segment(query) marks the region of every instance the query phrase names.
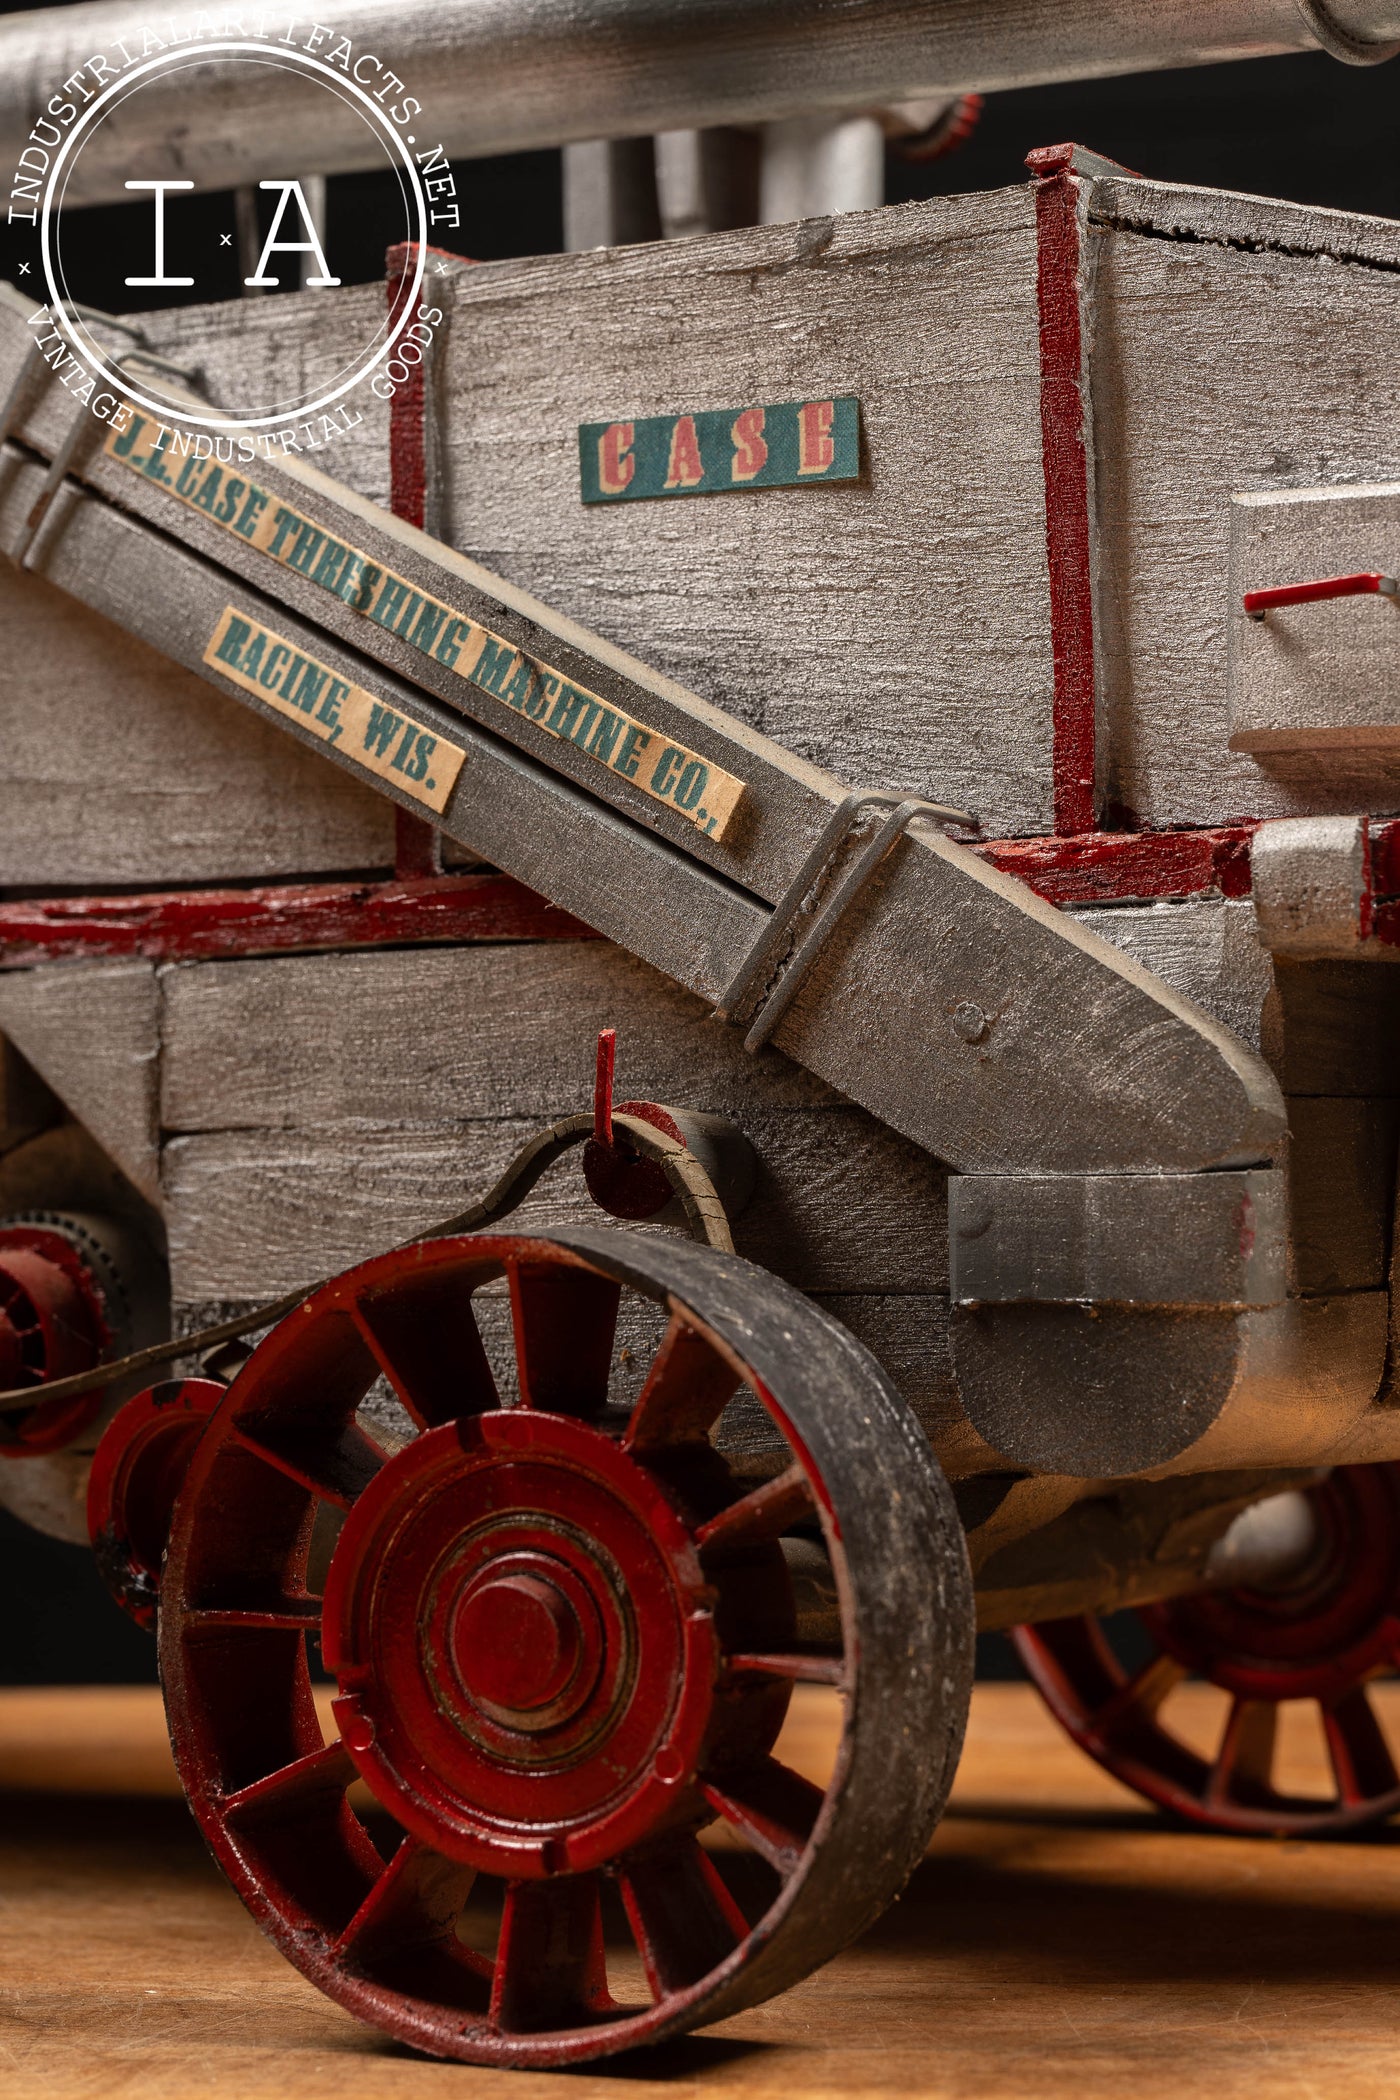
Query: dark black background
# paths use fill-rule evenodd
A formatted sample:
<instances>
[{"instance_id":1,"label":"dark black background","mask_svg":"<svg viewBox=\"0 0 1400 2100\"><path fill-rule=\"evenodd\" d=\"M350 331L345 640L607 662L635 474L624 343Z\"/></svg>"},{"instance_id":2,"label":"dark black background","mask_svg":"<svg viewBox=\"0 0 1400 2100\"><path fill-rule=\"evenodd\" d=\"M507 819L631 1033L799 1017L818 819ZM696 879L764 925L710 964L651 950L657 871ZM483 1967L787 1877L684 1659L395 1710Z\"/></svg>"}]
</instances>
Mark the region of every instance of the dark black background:
<instances>
[{"instance_id":1,"label":"dark black background","mask_svg":"<svg viewBox=\"0 0 1400 2100\"><path fill-rule=\"evenodd\" d=\"M1348 69L1319 54L1001 94L989 99L975 137L955 155L921 168L890 159L890 201L1017 182L1028 149L1073 139L1152 177L1215 185L1352 210L1400 217L1400 170L1395 113L1400 94L1400 65ZM154 1647L106 1601L87 1552L43 1539L0 1512L0 1683L127 1682L154 1679ZM559 156L548 152L456 164L463 226L441 244L482 259L557 249L562 243ZM329 182L327 243L333 267L348 283L381 276L385 244L399 235L396 194L388 178L347 176ZM88 303L127 311L148 294L127 292L121 281L149 236L149 205L91 210L84 256L70 234L73 282ZM231 198L210 195L171 209L171 233L216 251L218 229L233 227ZM231 255L225 253L227 283L208 277L191 297L236 296L236 270ZM984 1670L1002 1675L1008 1661L1001 1642L985 1643Z\"/></svg>"}]
</instances>

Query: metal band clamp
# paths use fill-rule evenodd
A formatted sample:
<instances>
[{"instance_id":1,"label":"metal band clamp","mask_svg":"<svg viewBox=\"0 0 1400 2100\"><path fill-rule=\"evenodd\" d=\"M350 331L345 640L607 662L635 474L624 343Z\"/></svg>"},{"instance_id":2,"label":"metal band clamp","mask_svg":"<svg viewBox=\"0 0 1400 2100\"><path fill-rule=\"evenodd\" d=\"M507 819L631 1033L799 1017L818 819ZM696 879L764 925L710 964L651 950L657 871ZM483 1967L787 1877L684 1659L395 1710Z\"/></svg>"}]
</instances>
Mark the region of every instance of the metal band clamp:
<instances>
[{"instance_id":1,"label":"metal band clamp","mask_svg":"<svg viewBox=\"0 0 1400 2100\"><path fill-rule=\"evenodd\" d=\"M773 911L772 917L714 1009L716 1018L741 1026L747 1010L760 1007L745 1036L745 1048L754 1053L765 1043L792 1002L841 918L914 820L923 819L942 825L976 823L970 814L920 798L884 791L855 791L840 802ZM873 808L888 812L814 917L789 960L780 980L768 990L779 966L784 945L791 940L804 900L827 872L862 816Z\"/></svg>"}]
</instances>

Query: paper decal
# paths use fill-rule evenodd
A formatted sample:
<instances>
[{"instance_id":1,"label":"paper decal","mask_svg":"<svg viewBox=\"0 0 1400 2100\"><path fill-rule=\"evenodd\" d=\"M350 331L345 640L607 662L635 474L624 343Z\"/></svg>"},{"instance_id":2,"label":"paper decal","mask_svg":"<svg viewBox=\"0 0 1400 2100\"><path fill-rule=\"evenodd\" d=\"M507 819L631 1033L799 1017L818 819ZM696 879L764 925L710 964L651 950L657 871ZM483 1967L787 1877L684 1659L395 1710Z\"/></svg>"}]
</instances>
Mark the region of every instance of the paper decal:
<instances>
[{"instance_id":1,"label":"paper decal","mask_svg":"<svg viewBox=\"0 0 1400 2100\"><path fill-rule=\"evenodd\" d=\"M848 395L762 406L699 411L579 425L581 497L586 504L607 503L856 479L860 472L859 401Z\"/></svg>"},{"instance_id":2,"label":"paper decal","mask_svg":"<svg viewBox=\"0 0 1400 2100\"><path fill-rule=\"evenodd\" d=\"M317 586L554 736L570 743L712 837L721 839L744 790L744 782L576 683L331 534L303 513L284 504L249 478L209 457L177 456L158 444L160 426L136 414L128 427L107 437L106 453ZM265 687L260 680L246 688L322 735L317 712L284 704L279 692ZM389 761L375 766L357 750L356 758L440 810ZM232 676L227 660L214 667Z\"/></svg>"},{"instance_id":3,"label":"paper decal","mask_svg":"<svg viewBox=\"0 0 1400 2100\"><path fill-rule=\"evenodd\" d=\"M442 814L466 756L465 751L357 685L353 685L260 623L228 606L203 653L203 663L260 700L437 813Z\"/></svg>"}]
</instances>

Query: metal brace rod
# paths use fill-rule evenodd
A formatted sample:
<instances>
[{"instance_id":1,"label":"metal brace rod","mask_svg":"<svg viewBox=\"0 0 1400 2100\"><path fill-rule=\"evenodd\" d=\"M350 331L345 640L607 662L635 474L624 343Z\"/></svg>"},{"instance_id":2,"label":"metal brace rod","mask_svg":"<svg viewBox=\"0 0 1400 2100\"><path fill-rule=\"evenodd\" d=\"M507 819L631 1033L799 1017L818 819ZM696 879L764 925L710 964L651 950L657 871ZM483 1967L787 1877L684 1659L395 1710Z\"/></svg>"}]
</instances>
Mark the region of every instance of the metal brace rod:
<instances>
[{"instance_id":1,"label":"metal brace rod","mask_svg":"<svg viewBox=\"0 0 1400 2100\"><path fill-rule=\"evenodd\" d=\"M902 797L890 791L857 791L842 799L776 907L769 923L715 1007L716 1018L734 1022L752 998L762 999L763 989L773 976L783 944L790 937L804 899L825 874L860 819L868 809L881 808L889 811L819 912L790 959L780 982L770 993L745 1037L745 1048L752 1053L762 1047L786 1011L841 917L914 820L921 818L942 824L974 825L972 815L919 797Z\"/></svg>"}]
</instances>

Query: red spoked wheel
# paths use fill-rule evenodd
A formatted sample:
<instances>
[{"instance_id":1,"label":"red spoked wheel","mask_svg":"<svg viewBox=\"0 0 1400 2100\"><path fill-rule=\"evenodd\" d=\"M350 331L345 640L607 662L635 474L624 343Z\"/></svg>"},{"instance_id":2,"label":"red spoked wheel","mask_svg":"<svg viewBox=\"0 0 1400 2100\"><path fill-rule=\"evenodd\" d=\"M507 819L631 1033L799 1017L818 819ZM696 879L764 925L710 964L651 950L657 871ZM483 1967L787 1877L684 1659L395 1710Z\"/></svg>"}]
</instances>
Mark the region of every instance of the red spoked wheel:
<instances>
[{"instance_id":1,"label":"red spoked wheel","mask_svg":"<svg viewBox=\"0 0 1400 2100\"><path fill-rule=\"evenodd\" d=\"M1191 1823L1234 1833L1316 1835L1354 1831L1400 1810L1400 1775L1379 1708L1368 1687L1400 1664L1400 1464L1342 1467L1309 1491L1316 1541L1305 1565L1276 1586L1203 1591L1119 1615L1150 1643L1151 1655L1131 1669L1119 1658L1103 1623L1089 1616L1017 1628L1013 1636L1025 1667L1057 1718L1080 1746L1128 1787ZM1287 1792L1275 1777L1280 1708L1291 1701L1313 1701L1321 1719L1334 1788L1330 1798ZM1214 1755L1201 1755L1170 1724L1169 1698L1189 1676L1205 1680L1227 1693L1229 1704Z\"/></svg>"},{"instance_id":2,"label":"red spoked wheel","mask_svg":"<svg viewBox=\"0 0 1400 2100\"><path fill-rule=\"evenodd\" d=\"M106 1301L112 1280L98 1243L83 1231L80 1221L55 1217L13 1219L0 1224L0 1392L33 1387L36 1403L18 1418L1 1424L0 1457L38 1456L61 1448L86 1429L102 1409L105 1395L101 1389L46 1403L41 1394L45 1383L94 1368L111 1342L114 1324Z\"/></svg>"},{"instance_id":3,"label":"red spoked wheel","mask_svg":"<svg viewBox=\"0 0 1400 2100\"><path fill-rule=\"evenodd\" d=\"M208 1379L168 1380L133 1395L120 1409L101 1436L89 1475L86 1521L97 1567L114 1600L145 1630L155 1630L162 1563L177 1497L202 1433L227 1390L222 1382Z\"/></svg>"},{"instance_id":4,"label":"red spoked wheel","mask_svg":"<svg viewBox=\"0 0 1400 2100\"><path fill-rule=\"evenodd\" d=\"M870 1356L807 1301L747 1262L677 1241L592 1228L544 1238L466 1236L374 1259L320 1290L257 1348L204 1435L177 1508L160 1601L162 1671L177 1758L194 1811L239 1894L295 1965L339 2002L421 2050L474 2062L561 2066L674 2034L750 2006L804 1976L879 1914L920 1858L951 1781L970 1691L972 1610L961 1528L928 1446ZM824 1791L773 1755L795 1684L839 1689L845 1732ZM839 1606L839 1633L804 1639L782 1539L792 1528L823 1541ZM327 1504L344 1515L323 1588L313 1578L312 1535ZM334 1738L317 1723L308 1639L336 1681ZM404 1439L392 1450L381 1398L359 1409L381 1377L402 1406ZM366 1781L379 1813L357 1813L346 1790ZM728 1437L720 1418L737 1394L743 1435ZM713 1824L729 1849L700 1844Z\"/></svg>"}]
</instances>

